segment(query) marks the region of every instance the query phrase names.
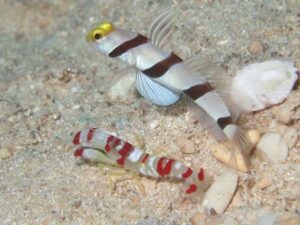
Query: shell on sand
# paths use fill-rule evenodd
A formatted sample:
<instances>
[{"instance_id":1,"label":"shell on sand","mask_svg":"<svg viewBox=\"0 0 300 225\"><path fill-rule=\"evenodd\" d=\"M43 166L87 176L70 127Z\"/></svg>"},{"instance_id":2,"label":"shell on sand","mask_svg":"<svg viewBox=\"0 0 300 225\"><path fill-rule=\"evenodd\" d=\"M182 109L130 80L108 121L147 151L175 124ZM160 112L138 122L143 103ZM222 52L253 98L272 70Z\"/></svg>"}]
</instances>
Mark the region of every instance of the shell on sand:
<instances>
[{"instance_id":1,"label":"shell on sand","mask_svg":"<svg viewBox=\"0 0 300 225\"><path fill-rule=\"evenodd\" d=\"M293 87L298 78L297 69L292 62L283 61L277 60L272 60L259 63L256 63L248 65L241 70L237 72L237 74L233 80L231 87L231 96L234 102L244 111L248 112L260 110L272 105L280 103L286 99Z\"/></svg>"},{"instance_id":2,"label":"shell on sand","mask_svg":"<svg viewBox=\"0 0 300 225\"><path fill-rule=\"evenodd\" d=\"M236 190L237 186L238 179L238 175L235 171L231 170L226 170L224 171L223 171L222 175L218 176L214 182L205 194L201 204L204 209L210 213L212 212L216 212L217 214L221 214L225 211L233 196Z\"/></svg>"}]
</instances>

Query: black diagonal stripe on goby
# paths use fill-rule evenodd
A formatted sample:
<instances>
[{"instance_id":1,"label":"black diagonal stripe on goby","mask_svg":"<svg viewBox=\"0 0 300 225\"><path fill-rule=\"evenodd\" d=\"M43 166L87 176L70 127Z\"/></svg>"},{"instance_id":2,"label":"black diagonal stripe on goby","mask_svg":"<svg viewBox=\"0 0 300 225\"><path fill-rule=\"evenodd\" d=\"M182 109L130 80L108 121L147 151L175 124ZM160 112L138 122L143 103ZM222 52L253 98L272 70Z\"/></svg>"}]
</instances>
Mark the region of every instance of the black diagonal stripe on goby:
<instances>
[{"instance_id":1,"label":"black diagonal stripe on goby","mask_svg":"<svg viewBox=\"0 0 300 225\"><path fill-rule=\"evenodd\" d=\"M182 62L182 59L173 53L171 53L168 57L162 60L151 67L147 69L142 71L142 72L150 77L155 78L157 78L164 75L169 69L172 65Z\"/></svg>"},{"instance_id":2,"label":"black diagonal stripe on goby","mask_svg":"<svg viewBox=\"0 0 300 225\"><path fill-rule=\"evenodd\" d=\"M207 82L193 86L192 87L188 89L183 91L183 92L194 100L196 100L200 97L213 90L213 87L208 83Z\"/></svg>"},{"instance_id":3,"label":"black diagonal stripe on goby","mask_svg":"<svg viewBox=\"0 0 300 225\"><path fill-rule=\"evenodd\" d=\"M138 34L136 37L123 43L117 47L112 51L109 54L110 57L117 57L121 55L131 49L143 44L147 42L148 40L145 36Z\"/></svg>"},{"instance_id":4,"label":"black diagonal stripe on goby","mask_svg":"<svg viewBox=\"0 0 300 225\"><path fill-rule=\"evenodd\" d=\"M219 125L221 129L224 129L227 125L232 124L233 124L232 118L230 117L221 117L223 118L219 118L217 121L218 126Z\"/></svg>"}]
</instances>

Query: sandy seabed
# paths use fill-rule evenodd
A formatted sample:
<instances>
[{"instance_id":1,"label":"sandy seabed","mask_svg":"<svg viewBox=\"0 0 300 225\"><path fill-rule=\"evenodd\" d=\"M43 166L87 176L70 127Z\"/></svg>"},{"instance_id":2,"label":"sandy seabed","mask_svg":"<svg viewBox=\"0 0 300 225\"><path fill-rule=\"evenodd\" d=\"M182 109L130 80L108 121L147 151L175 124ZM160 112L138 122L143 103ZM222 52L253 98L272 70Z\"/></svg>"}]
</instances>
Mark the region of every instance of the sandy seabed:
<instances>
[{"instance_id":1,"label":"sandy seabed","mask_svg":"<svg viewBox=\"0 0 300 225\"><path fill-rule=\"evenodd\" d=\"M155 224L255 224L260 216L268 213L280 217L299 216L300 202L300 169L299 142L291 149L285 162L273 164L252 156L252 170L248 173L239 173L239 181L235 197L223 215L200 215L200 203L187 198L176 182L151 179L110 167L97 167L77 161L73 156L73 150L70 146L73 135L84 127L100 127L113 132L150 153L172 157L196 168L201 165L213 176L221 174L226 166L213 158L207 146L214 138L198 124L189 119L188 102L183 100L169 107L156 106L139 97L129 104L109 102L106 94L116 78L115 71L123 67L120 63L95 53L85 41L85 35L92 25L100 21L110 20L119 26L146 34L151 21L164 11L176 7L182 12L170 41L170 48L184 58L198 53L213 57L212 62L221 62L230 75L249 63L278 58L294 61L299 69L300 63L300 4L298 0L276 1L191 1L126 1L79 0L75 1L25 0L0 0L0 143L2 158L0 162L0 224ZM300 121L296 119L286 126L276 119L270 109L242 117L238 123L246 129L256 129L262 132L277 132L283 135L289 129L299 129ZM195 143L196 152L189 154L182 153L175 141L183 137ZM265 44L263 51L253 54L249 53L248 47L254 40ZM262 188L261 182L267 182L266 187Z\"/></svg>"}]
</instances>

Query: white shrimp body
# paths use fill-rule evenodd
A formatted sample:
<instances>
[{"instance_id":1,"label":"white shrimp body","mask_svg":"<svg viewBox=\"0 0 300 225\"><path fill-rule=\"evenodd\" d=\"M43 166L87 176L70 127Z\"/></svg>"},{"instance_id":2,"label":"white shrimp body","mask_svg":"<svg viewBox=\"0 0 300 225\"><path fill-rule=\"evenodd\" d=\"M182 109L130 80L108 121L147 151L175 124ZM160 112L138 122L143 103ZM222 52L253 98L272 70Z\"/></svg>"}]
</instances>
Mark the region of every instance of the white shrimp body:
<instances>
[{"instance_id":1,"label":"white shrimp body","mask_svg":"<svg viewBox=\"0 0 300 225\"><path fill-rule=\"evenodd\" d=\"M74 155L92 161L96 161L112 165L119 166L132 171L137 172L143 175L158 178L166 178L166 177L183 180L187 187L185 191L187 194L198 193L208 187L209 183L203 168L200 168L198 173L194 172L191 168L186 166L182 163L169 158L153 156L144 152L125 141L100 129L92 128L88 129L85 129L77 133L74 137L73 144L77 146Z\"/></svg>"}]
</instances>

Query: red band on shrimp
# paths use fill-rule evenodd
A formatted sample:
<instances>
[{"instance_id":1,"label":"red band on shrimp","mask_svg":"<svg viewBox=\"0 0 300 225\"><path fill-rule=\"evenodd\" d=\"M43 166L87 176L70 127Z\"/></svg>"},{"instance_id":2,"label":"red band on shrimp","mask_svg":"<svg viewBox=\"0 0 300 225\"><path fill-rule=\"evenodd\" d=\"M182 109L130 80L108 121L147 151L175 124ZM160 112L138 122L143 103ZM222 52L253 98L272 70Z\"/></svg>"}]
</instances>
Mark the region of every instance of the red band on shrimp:
<instances>
[{"instance_id":1,"label":"red band on shrimp","mask_svg":"<svg viewBox=\"0 0 300 225\"><path fill-rule=\"evenodd\" d=\"M76 145L80 144L80 136L81 132L79 132L74 136L73 140L73 144Z\"/></svg>"},{"instance_id":2,"label":"red band on shrimp","mask_svg":"<svg viewBox=\"0 0 300 225\"><path fill-rule=\"evenodd\" d=\"M160 158L157 164L157 172L163 177L164 176L163 163L163 162L165 158L163 157L161 158Z\"/></svg>"},{"instance_id":3,"label":"red band on shrimp","mask_svg":"<svg viewBox=\"0 0 300 225\"><path fill-rule=\"evenodd\" d=\"M198 179L201 181L203 181L205 177L204 172L205 171L201 168L198 174Z\"/></svg>"},{"instance_id":4,"label":"red band on shrimp","mask_svg":"<svg viewBox=\"0 0 300 225\"><path fill-rule=\"evenodd\" d=\"M118 159L117 162L119 165L124 166L125 162L125 161L128 156L132 151L133 150L133 146L127 142L126 141L122 149L118 152L121 156L122 157Z\"/></svg>"},{"instance_id":5,"label":"red band on shrimp","mask_svg":"<svg viewBox=\"0 0 300 225\"><path fill-rule=\"evenodd\" d=\"M97 128L92 128L90 129L89 130L87 136L87 141L91 141L93 139L94 133L96 129Z\"/></svg>"},{"instance_id":6,"label":"red band on shrimp","mask_svg":"<svg viewBox=\"0 0 300 225\"><path fill-rule=\"evenodd\" d=\"M174 160L170 159L169 160L163 157L161 158L160 158L157 164L157 171L163 178L165 175L169 175L171 171ZM168 160L168 161L165 166L164 168L163 166L163 162L164 160Z\"/></svg>"},{"instance_id":7,"label":"red band on shrimp","mask_svg":"<svg viewBox=\"0 0 300 225\"><path fill-rule=\"evenodd\" d=\"M182 176L185 180L186 179L191 176L193 172L191 168L188 168L186 172L182 174Z\"/></svg>"},{"instance_id":8,"label":"red band on shrimp","mask_svg":"<svg viewBox=\"0 0 300 225\"><path fill-rule=\"evenodd\" d=\"M187 193L185 194L190 194L197 191L197 186L195 184L191 184L185 192Z\"/></svg>"},{"instance_id":9,"label":"red band on shrimp","mask_svg":"<svg viewBox=\"0 0 300 225\"><path fill-rule=\"evenodd\" d=\"M174 162L174 160L170 159L169 160L166 165L164 169L165 174L168 175L170 174L172 167L172 166Z\"/></svg>"},{"instance_id":10,"label":"red band on shrimp","mask_svg":"<svg viewBox=\"0 0 300 225\"><path fill-rule=\"evenodd\" d=\"M82 157L83 155L84 148L79 148L75 150L74 155L76 157Z\"/></svg>"},{"instance_id":11,"label":"red band on shrimp","mask_svg":"<svg viewBox=\"0 0 300 225\"><path fill-rule=\"evenodd\" d=\"M112 144L112 148L114 148L120 144L121 142L121 140L119 138L115 137L113 138L115 139Z\"/></svg>"},{"instance_id":12,"label":"red band on shrimp","mask_svg":"<svg viewBox=\"0 0 300 225\"><path fill-rule=\"evenodd\" d=\"M141 161L141 163L145 163L149 156L149 154L147 152Z\"/></svg>"},{"instance_id":13,"label":"red band on shrimp","mask_svg":"<svg viewBox=\"0 0 300 225\"><path fill-rule=\"evenodd\" d=\"M111 150L111 146L110 145L113 140L114 140L114 136L110 135L107 140L105 147L106 152L110 152Z\"/></svg>"}]
</instances>

